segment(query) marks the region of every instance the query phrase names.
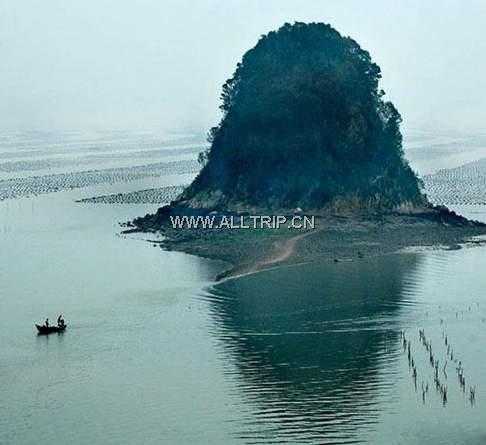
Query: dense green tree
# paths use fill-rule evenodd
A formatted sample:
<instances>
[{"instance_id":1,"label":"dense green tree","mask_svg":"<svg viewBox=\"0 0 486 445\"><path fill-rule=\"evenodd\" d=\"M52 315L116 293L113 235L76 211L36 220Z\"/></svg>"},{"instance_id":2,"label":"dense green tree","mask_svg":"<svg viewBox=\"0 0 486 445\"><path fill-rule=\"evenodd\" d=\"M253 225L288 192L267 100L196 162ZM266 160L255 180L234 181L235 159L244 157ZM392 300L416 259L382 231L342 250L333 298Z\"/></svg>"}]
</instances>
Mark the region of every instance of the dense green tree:
<instances>
[{"instance_id":1,"label":"dense green tree","mask_svg":"<svg viewBox=\"0 0 486 445\"><path fill-rule=\"evenodd\" d=\"M423 202L419 180L404 159L400 129L401 116L391 102L384 101L383 92L378 89L380 69L371 59L370 55L351 38L342 36L329 25L318 23L287 24L261 38L255 47L247 52L233 75L223 86L221 98L223 116L220 124L209 131L210 148L199 156L203 167L199 175L182 196L182 200L197 201L200 196L218 195L218 205L232 202L285 207L322 207L336 199L351 199L366 205L390 207L406 202Z\"/></svg>"}]
</instances>

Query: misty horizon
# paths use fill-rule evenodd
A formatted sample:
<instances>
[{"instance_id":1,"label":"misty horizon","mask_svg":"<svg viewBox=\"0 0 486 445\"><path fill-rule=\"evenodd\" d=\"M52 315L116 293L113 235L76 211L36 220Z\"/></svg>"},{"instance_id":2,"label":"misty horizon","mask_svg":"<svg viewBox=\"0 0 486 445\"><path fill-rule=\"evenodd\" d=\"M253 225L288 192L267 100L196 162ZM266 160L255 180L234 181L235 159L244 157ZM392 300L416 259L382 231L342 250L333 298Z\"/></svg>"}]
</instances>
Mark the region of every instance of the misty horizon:
<instances>
[{"instance_id":1,"label":"misty horizon","mask_svg":"<svg viewBox=\"0 0 486 445\"><path fill-rule=\"evenodd\" d=\"M270 2L208 1L196 3L144 1L132 6L108 1L98 4L91 1L66 5L59 1L43 3L23 1L3 3L0 48L4 68L0 73L3 95L0 105L0 128L5 129L46 129L160 128L172 132L194 132L203 134L221 120L219 110L221 86L231 75L244 53L255 45L260 36L278 28L286 22L322 22L331 24L343 35L354 38L382 69L381 86L402 114L405 128L422 128L460 131L481 129L486 112L486 82L481 74L484 68L483 55L486 43L482 35L482 25L486 18L486 6L475 0L465 5L457 1L445 2L441 9L415 1L413 6L395 5L392 12L384 1L364 5L355 1L332 5L288 1Z\"/></svg>"}]
</instances>

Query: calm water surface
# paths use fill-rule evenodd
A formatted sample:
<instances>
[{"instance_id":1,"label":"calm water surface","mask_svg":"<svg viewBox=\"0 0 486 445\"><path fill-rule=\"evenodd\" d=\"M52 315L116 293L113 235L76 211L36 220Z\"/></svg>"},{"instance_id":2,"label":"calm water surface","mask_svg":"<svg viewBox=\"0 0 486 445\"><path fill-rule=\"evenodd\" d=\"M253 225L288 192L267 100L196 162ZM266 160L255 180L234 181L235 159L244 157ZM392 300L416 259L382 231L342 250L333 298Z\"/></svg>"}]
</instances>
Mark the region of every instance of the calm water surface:
<instances>
[{"instance_id":1,"label":"calm water surface","mask_svg":"<svg viewBox=\"0 0 486 445\"><path fill-rule=\"evenodd\" d=\"M96 205L75 203L77 199L109 193L188 183L193 173L181 167L154 176L150 167L133 177L124 171L114 179L103 174L87 175L85 182L40 191L38 196L20 196L0 201L0 443L25 444L62 440L77 444L100 443L349 443L392 444L397 443L478 444L486 442L485 386L486 364L486 248L467 248L457 251L426 251L348 263L307 265L273 270L216 285L211 280L225 265L178 253L164 252L139 237L121 237L118 223L158 208L153 204ZM173 140L154 134L113 133L89 135L6 134L0 140L0 163L9 163L0 177L0 190L18 187L18 178L87 171L79 165L89 164L89 170L126 169L127 152L138 152L134 167L173 161L163 149L185 149L180 159L186 160L188 141L183 137ZM49 316L53 322L61 310L70 326L64 335L35 336L33 323ZM434 386L434 370L417 333L423 327L440 365L440 382L448 387L446 404ZM417 370L416 389L400 332L411 342L411 353ZM461 391L454 360L460 361L466 377L466 392ZM485 219L484 208L461 208L463 212ZM454 361L447 354L445 335L453 349ZM469 397L469 386L477 386L474 404ZM424 401L421 384L430 386ZM29 158L28 170L17 162ZM47 163L59 158L51 170ZM96 162L91 158L93 152L99 153Z\"/></svg>"}]
</instances>

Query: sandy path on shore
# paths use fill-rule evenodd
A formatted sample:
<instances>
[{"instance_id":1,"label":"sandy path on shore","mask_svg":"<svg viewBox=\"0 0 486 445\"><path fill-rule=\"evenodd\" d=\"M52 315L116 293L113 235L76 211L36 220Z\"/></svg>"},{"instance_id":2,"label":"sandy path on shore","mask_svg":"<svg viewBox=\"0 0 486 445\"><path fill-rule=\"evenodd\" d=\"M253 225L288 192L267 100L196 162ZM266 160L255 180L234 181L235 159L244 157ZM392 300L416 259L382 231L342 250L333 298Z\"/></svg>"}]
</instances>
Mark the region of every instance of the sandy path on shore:
<instances>
[{"instance_id":1,"label":"sandy path on shore","mask_svg":"<svg viewBox=\"0 0 486 445\"><path fill-rule=\"evenodd\" d=\"M281 244L281 248L272 256L256 264L256 269L258 270L264 267L285 261L294 253L297 244L301 239L318 232L316 231L309 231L302 234L293 237L287 240Z\"/></svg>"},{"instance_id":2,"label":"sandy path on shore","mask_svg":"<svg viewBox=\"0 0 486 445\"><path fill-rule=\"evenodd\" d=\"M218 281L226 281L260 272L264 270L268 270L279 267L278 263L280 263L290 258L293 253L298 242L302 239L313 234L315 234L319 231L310 231L290 238L283 242L275 243L279 247L274 255L256 263L252 267L243 269L238 271L234 269L229 275Z\"/></svg>"}]
</instances>

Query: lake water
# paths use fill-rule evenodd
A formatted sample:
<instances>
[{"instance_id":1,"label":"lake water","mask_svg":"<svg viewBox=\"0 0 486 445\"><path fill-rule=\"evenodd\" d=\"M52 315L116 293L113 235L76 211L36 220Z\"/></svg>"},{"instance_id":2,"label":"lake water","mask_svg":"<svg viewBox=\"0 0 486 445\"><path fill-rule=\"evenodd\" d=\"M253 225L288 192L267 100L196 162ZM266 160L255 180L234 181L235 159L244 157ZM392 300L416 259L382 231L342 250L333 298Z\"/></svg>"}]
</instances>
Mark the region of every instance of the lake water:
<instances>
[{"instance_id":1,"label":"lake water","mask_svg":"<svg viewBox=\"0 0 486 445\"><path fill-rule=\"evenodd\" d=\"M163 251L143 239L154 236L121 236L118 223L155 210L159 204L136 202L125 204L91 204L74 202L84 198L188 183L194 175L194 159L202 143L188 135L169 136L152 132L61 133L28 133L0 134L0 444L44 443L61 440L76 444L195 443L397 443L478 444L486 442L485 400L486 350L486 248L466 248L456 251L424 251L348 263L307 265L277 269L214 285L213 278L225 265L179 253ZM34 324L49 316L52 323L62 311L70 328L62 335L36 336ZM424 330L439 366L439 381L448 388L446 403L436 387L428 353L419 338L419 328ZM464 213L486 221L483 207L459 208ZM414 381L407 348L403 349L403 331L418 373ZM460 363L467 383L462 391L456 369ZM470 387L476 388L474 401L470 396Z\"/></svg>"}]
</instances>

